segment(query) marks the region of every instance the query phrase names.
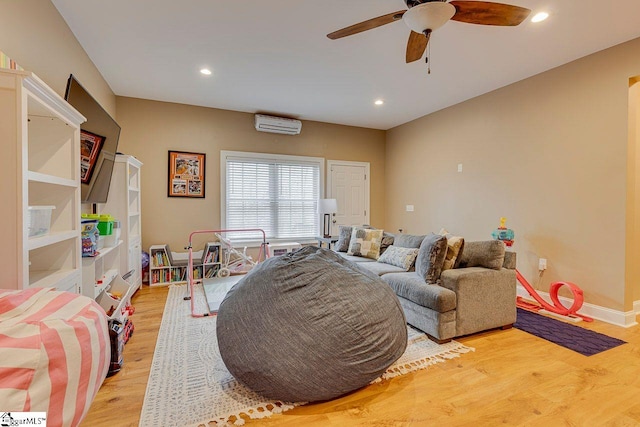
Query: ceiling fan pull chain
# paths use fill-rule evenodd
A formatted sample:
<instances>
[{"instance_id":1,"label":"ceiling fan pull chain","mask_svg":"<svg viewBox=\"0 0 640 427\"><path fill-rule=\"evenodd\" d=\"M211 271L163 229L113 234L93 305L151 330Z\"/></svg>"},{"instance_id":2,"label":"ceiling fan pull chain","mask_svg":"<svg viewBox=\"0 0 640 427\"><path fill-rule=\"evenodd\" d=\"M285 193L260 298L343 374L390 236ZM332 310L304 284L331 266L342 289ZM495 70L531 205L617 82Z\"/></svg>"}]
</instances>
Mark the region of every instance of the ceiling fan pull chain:
<instances>
[{"instance_id":1,"label":"ceiling fan pull chain","mask_svg":"<svg viewBox=\"0 0 640 427\"><path fill-rule=\"evenodd\" d=\"M430 51L431 49L431 45L430 43L427 47L427 54L425 58L425 62L427 63L428 74L430 75L431 74L430 63L429 59L431 55Z\"/></svg>"}]
</instances>

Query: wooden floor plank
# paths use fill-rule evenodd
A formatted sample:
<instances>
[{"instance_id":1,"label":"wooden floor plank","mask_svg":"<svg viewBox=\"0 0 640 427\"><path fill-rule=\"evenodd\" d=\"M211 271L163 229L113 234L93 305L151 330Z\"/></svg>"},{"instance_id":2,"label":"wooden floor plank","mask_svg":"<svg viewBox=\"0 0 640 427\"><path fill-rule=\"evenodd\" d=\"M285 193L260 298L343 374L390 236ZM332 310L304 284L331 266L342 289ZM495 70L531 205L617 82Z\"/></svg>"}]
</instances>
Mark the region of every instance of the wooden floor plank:
<instances>
[{"instance_id":1,"label":"wooden floor plank","mask_svg":"<svg viewBox=\"0 0 640 427\"><path fill-rule=\"evenodd\" d=\"M594 425L631 426L640 424L640 327L622 328L596 321L592 323L580 322L580 326L624 340L626 344L589 358L516 329L490 331L456 339L476 351L425 369L370 386L333 401L308 405L262 420L247 420L247 426L396 426L400 427L434 425L461 426L489 426L503 424L511 426ZM137 426L142 405L168 288L143 286L133 297L135 331L124 352L124 367L120 372L105 381L81 426L88 427Z\"/></svg>"}]
</instances>

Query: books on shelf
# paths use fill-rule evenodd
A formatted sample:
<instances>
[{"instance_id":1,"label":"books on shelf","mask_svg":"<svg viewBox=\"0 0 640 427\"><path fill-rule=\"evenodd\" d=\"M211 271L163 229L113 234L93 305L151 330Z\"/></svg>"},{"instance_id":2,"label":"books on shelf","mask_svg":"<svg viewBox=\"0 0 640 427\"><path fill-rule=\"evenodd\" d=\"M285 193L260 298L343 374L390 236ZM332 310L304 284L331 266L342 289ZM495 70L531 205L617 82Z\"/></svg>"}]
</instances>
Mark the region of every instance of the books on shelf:
<instances>
[{"instance_id":1,"label":"books on shelf","mask_svg":"<svg viewBox=\"0 0 640 427\"><path fill-rule=\"evenodd\" d=\"M156 251L151 253L151 255L153 262L154 267L161 267L170 266L170 265L166 252L162 250L158 250Z\"/></svg>"},{"instance_id":2,"label":"books on shelf","mask_svg":"<svg viewBox=\"0 0 640 427\"><path fill-rule=\"evenodd\" d=\"M150 285L156 285L183 282L187 281L188 266L186 266L182 263L179 265L172 265L172 259L176 259L179 257L167 255L169 249L167 245L153 245L149 251L151 260L150 273ZM204 278L215 278L220 268L221 249L219 243L206 243L206 244L201 256L194 258L194 264L192 274L193 280L201 280Z\"/></svg>"},{"instance_id":3,"label":"books on shelf","mask_svg":"<svg viewBox=\"0 0 640 427\"><path fill-rule=\"evenodd\" d=\"M215 246L211 246L206 249L208 249L206 253L204 263L216 263L220 262L219 256L219 252L220 246L216 245Z\"/></svg>"}]
</instances>

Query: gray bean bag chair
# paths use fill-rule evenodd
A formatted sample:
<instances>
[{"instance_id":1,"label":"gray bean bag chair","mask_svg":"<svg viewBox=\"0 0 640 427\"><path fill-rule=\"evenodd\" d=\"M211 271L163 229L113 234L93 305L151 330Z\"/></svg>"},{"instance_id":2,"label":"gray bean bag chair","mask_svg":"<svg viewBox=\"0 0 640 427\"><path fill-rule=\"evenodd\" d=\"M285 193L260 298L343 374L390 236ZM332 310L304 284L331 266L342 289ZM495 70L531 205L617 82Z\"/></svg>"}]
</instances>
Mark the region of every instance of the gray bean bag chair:
<instances>
[{"instance_id":1,"label":"gray bean bag chair","mask_svg":"<svg viewBox=\"0 0 640 427\"><path fill-rule=\"evenodd\" d=\"M217 337L221 356L230 373L242 383L263 396L288 402L307 402L328 400L365 386L380 375L403 354L407 344L407 330L403 311L395 294L384 281L327 249L307 247L279 257L271 258L256 267L230 290L220 306L217 321Z\"/></svg>"}]
</instances>

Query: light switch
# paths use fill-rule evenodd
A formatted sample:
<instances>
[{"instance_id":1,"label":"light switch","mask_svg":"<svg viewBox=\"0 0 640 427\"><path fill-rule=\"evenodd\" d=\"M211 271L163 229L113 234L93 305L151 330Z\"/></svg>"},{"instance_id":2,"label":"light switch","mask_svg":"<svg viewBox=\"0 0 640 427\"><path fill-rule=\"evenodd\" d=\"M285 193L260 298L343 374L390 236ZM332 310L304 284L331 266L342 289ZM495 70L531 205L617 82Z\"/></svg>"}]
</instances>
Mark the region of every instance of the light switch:
<instances>
[{"instance_id":1,"label":"light switch","mask_svg":"<svg viewBox=\"0 0 640 427\"><path fill-rule=\"evenodd\" d=\"M460 174L463 170L463 164L461 163L459 163L457 167L457 170Z\"/></svg>"}]
</instances>

